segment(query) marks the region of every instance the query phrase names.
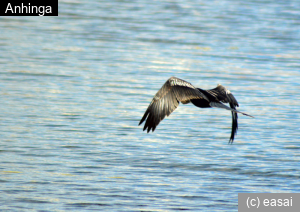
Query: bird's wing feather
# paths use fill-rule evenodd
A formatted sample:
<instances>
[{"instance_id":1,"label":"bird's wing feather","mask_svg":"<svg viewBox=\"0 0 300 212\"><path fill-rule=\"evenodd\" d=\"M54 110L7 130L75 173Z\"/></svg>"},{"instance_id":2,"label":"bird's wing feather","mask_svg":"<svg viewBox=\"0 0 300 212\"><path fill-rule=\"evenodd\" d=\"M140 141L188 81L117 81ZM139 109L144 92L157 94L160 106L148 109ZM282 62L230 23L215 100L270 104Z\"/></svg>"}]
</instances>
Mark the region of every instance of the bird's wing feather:
<instances>
[{"instance_id":1,"label":"bird's wing feather","mask_svg":"<svg viewBox=\"0 0 300 212\"><path fill-rule=\"evenodd\" d=\"M216 88L209 90L206 91L208 92L215 97L221 102L225 103L229 103L230 107L230 108L220 103L216 104L217 103L211 103L211 106L214 107L225 108L223 109L231 110L232 116L232 127L231 134L230 138L229 143L233 143L233 141L238 129L238 115L236 111L236 106L238 107L239 105L237 101L230 91L223 86L219 84Z\"/></svg>"},{"instance_id":2,"label":"bird's wing feather","mask_svg":"<svg viewBox=\"0 0 300 212\"><path fill-rule=\"evenodd\" d=\"M139 124L140 125L146 120L143 131L147 129L147 133L151 130L154 131L156 127L165 117L170 115L178 106L180 102L184 103L188 103L192 99L199 99L203 98L207 99L207 97L193 86L193 85L185 81L175 77L170 77L165 83L162 87L156 94L147 109Z\"/></svg>"},{"instance_id":3,"label":"bird's wing feather","mask_svg":"<svg viewBox=\"0 0 300 212\"><path fill-rule=\"evenodd\" d=\"M239 105L237 101L231 92L223 86L219 84L216 88L209 90L206 91L215 97L216 97L218 101L220 101L224 103L232 103L233 105L238 107Z\"/></svg>"},{"instance_id":4,"label":"bird's wing feather","mask_svg":"<svg viewBox=\"0 0 300 212\"><path fill-rule=\"evenodd\" d=\"M212 102L210 103L211 107L215 107L231 110L232 116L232 127L231 136L229 142L230 143L232 143L237 132L238 126L238 114L236 113L240 113L247 116L254 117L250 115L236 110L236 106L237 108L239 105L237 101L231 92L223 86L219 84L216 88L209 90L206 91L211 94L213 96L219 101L221 101L219 103L215 102ZM230 108L227 106L221 103L222 102L225 103L229 103L230 107Z\"/></svg>"}]
</instances>

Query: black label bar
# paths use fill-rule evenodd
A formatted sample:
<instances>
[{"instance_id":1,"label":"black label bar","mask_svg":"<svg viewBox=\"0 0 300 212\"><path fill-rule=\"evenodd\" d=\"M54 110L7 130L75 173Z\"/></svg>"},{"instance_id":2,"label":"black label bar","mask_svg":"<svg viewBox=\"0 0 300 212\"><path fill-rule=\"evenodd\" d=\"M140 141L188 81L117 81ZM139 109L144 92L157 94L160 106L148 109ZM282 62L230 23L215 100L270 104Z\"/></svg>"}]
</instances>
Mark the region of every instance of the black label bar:
<instances>
[{"instance_id":1,"label":"black label bar","mask_svg":"<svg viewBox=\"0 0 300 212\"><path fill-rule=\"evenodd\" d=\"M58 0L54 0L48 1L50 0L37 1L23 0L25 1L13 0L1 0L0 3L0 16L58 16Z\"/></svg>"}]
</instances>

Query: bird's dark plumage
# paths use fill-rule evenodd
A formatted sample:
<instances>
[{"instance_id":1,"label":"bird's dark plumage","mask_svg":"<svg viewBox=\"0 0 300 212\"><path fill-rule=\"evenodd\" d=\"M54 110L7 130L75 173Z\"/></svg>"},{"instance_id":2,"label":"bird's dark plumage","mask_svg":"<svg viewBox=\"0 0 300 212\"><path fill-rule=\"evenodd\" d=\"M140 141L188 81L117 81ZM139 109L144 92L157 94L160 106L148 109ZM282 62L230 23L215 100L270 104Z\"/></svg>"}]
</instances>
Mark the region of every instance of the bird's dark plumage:
<instances>
[{"instance_id":1,"label":"bird's dark plumage","mask_svg":"<svg viewBox=\"0 0 300 212\"><path fill-rule=\"evenodd\" d=\"M143 130L147 130L148 133L151 129L153 132L158 125L165 117L170 115L178 106L180 102L186 104L192 102L195 106L203 108L215 107L230 110L232 114L232 129L230 138L229 143L232 143L238 128L238 117L237 113L252 117L248 114L237 111L236 109L239 105L237 101L230 91L223 86L219 84L216 88L209 90L205 90L198 88L196 88L190 83L175 77L170 77L165 83L162 87L156 94L152 100L145 113L141 120L140 119L139 125L146 121ZM224 103L229 103L230 107L223 104Z\"/></svg>"}]
</instances>

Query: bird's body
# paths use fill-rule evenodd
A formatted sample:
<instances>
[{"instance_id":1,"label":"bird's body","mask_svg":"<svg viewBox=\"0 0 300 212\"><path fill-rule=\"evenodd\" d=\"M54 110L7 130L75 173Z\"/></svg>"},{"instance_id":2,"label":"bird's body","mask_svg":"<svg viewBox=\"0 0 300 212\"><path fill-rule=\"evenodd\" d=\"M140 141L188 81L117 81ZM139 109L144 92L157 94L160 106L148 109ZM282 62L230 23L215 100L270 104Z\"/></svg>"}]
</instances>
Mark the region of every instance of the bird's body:
<instances>
[{"instance_id":1,"label":"bird's body","mask_svg":"<svg viewBox=\"0 0 300 212\"><path fill-rule=\"evenodd\" d=\"M143 130L147 130L148 133L151 129L153 132L158 125L165 117L170 115L178 106L180 102L186 104L191 103L198 107L203 108L209 108L213 107L225 109L231 111L232 115L232 129L230 138L229 143L232 143L238 128L238 123L237 121L238 117L237 113L252 117L249 115L236 110L235 108L239 106L237 101L230 91L223 86L219 84L216 88L209 90L205 90L198 88L196 88L190 83L175 77L170 77L165 83L162 87L156 94L147 109L139 124L139 125L146 121ZM230 107L223 104L224 103L229 103Z\"/></svg>"}]
</instances>

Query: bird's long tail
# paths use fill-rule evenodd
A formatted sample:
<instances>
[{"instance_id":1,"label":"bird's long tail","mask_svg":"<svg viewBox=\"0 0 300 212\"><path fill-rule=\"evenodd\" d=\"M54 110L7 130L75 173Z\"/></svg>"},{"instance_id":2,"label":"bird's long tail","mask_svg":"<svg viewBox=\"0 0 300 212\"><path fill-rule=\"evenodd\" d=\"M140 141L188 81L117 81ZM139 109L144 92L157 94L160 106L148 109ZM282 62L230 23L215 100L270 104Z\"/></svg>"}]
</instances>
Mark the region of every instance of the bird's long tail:
<instances>
[{"instance_id":1,"label":"bird's long tail","mask_svg":"<svg viewBox=\"0 0 300 212\"><path fill-rule=\"evenodd\" d=\"M220 108L232 111L233 112L238 113L254 118L254 117L246 113L238 111L238 110L231 108L219 102L210 102L210 105L211 107Z\"/></svg>"}]
</instances>

